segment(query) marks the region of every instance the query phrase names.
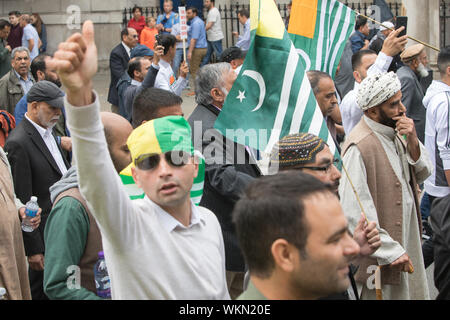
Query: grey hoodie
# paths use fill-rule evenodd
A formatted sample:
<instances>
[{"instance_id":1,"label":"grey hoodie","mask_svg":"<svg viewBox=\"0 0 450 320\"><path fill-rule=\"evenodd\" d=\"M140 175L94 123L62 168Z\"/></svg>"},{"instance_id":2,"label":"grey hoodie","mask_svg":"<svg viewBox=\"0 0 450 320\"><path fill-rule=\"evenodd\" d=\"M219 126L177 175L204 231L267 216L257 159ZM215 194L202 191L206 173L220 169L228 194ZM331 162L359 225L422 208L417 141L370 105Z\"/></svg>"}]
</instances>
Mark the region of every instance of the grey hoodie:
<instances>
[{"instance_id":1,"label":"grey hoodie","mask_svg":"<svg viewBox=\"0 0 450 320\"><path fill-rule=\"evenodd\" d=\"M59 194L69 189L73 188L78 187L78 178L77 174L76 167L74 164L62 177L59 181L52 185L49 189L50 193L51 201L53 203Z\"/></svg>"}]
</instances>

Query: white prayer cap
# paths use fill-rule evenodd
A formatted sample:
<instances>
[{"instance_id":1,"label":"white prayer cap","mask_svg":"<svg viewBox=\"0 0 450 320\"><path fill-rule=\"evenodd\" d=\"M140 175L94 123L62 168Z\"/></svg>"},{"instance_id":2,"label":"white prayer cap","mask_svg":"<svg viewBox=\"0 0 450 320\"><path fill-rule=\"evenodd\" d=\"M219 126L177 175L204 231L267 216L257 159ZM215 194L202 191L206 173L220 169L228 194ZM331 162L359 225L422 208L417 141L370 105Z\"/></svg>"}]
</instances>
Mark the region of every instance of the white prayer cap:
<instances>
[{"instance_id":1,"label":"white prayer cap","mask_svg":"<svg viewBox=\"0 0 450 320\"><path fill-rule=\"evenodd\" d=\"M359 87L357 95L357 103L363 112L364 111L381 104L386 101L392 97L401 90L401 84L399 79L397 75L393 72L378 74L369 76L362 81Z\"/></svg>"},{"instance_id":2,"label":"white prayer cap","mask_svg":"<svg viewBox=\"0 0 450 320\"><path fill-rule=\"evenodd\" d=\"M382 31L386 30L390 28L390 29L394 29L394 25L393 23L389 21L385 21L385 23L384 21L380 27L380 31Z\"/></svg>"}]
</instances>

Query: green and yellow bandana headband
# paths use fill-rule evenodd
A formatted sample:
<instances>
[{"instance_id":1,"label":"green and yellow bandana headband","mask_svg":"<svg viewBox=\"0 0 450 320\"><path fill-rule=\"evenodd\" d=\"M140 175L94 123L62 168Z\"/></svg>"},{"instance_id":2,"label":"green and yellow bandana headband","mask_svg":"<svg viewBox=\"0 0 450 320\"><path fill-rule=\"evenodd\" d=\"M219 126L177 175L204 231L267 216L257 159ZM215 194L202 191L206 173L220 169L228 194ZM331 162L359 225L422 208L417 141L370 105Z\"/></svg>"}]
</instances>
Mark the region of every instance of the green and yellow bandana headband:
<instances>
[{"instance_id":1,"label":"green and yellow bandana headband","mask_svg":"<svg viewBox=\"0 0 450 320\"><path fill-rule=\"evenodd\" d=\"M143 124L134 130L130 135L127 141L127 144L131 154L132 160L129 166L124 169L120 174L131 176L131 169L134 165L135 159L141 155L150 153L159 154L174 150L179 151L184 151L194 155L194 150L191 137L191 129L189 123L181 116L169 116L152 120Z\"/></svg>"}]
</instances>

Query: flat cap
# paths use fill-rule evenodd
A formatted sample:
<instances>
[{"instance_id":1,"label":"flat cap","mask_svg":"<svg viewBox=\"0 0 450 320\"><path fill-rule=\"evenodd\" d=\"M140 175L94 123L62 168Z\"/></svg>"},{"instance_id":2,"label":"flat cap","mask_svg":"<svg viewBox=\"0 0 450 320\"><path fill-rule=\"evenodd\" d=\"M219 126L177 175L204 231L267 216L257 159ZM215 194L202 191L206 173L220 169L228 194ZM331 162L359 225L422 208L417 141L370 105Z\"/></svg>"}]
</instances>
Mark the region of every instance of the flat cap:
<instances>
[{"instance_id":1,"label":"flat cap","mask_svg":"<svg viewBox=\"0 0 450 320\"><path fill-rule=\"evenodd\" d=\"M27 97L27 103L36 102L47 102L50 106L60 108L64 108L63 98L65 94L57 85L51 82L46 80L42 80L34 84L28 92Z\"/></svg>"},{"instance_id":2,"label":"flat cap","mask_svg":"<svg viewBox=\"0 0 450 320\"><path fill-rule=\"evenodd\" d=\"M151 49L144 45L139 44L130 51L130 59L134 58L135 57L154 56L154 52Z\"/></svg>"},{"instance_id":3,"label":"flat cap","mask_svg":"<svg viewBox=\"0 0 450 320\"><path fill-rule=\"evenodd\" d=\"M424 45L420 44L416 44L414 45L409 47L404 50L400 56L403 63L404 62L408 62L412 60L418 56L425 48Z\"/></svg>"}]
</instances>

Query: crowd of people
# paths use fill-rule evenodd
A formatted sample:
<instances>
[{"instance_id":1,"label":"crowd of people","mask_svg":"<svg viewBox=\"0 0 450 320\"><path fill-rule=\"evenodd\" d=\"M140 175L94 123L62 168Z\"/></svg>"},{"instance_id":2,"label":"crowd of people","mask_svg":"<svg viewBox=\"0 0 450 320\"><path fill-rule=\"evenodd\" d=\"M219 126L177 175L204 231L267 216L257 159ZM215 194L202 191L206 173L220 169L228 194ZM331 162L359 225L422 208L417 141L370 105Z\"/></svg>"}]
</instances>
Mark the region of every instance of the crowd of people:
<instances>
[{"instance_id":1,"label":"crowd of people","mask_svg":"<svg viewBox=\"0 0 450 320\"><path fill-rule=\"evenodd\" d=\"M6 289L4 300L36 299L99 300L93 273L99 252L103 251L110 279L112 299L216 299L220 300L303 299L343 300L377 299L373 273L379 269L384 300L430 300L426 269L434 262L438 299L450 299L450 245L448 227L450 219L450 47L442 48L437 59L439 80L425 81L431 74L424 45L407 45L408 39L388 21L373 39L368 39L368 19L358 16L354 33L348 41L336 76L312 69L306 73L319 107L341 157L333 155L324 139L303 131L281 138L268 155L230 140L214 129L214 124L241 69L250 43L250 13L243 8L238 14L244 33L236 35L236 45L223 50L220 14L211 0L204 0L208 15L203 22L194 6L186 9L189 25L184 57L179 18L170 0L164 0L164 12L157 17L143 17L141 7L133 7L133 17L120 34L120 43L110 51L111 80L107 97L112 112L100 112L100 101L93 85L98 60L92 21L85 21L81 33L76 33L60 44L53 55L45 53L46 43L45 27L38 14L10 13L10 22L0 19L0 127L0 220L0 286ZM25 204L36 195L40 209L31 222L34 232L21 231L21 221L26 217ZM189 116L183 113L182 91L193 90L197 106Z\"/></svg>"}]
</instances>

